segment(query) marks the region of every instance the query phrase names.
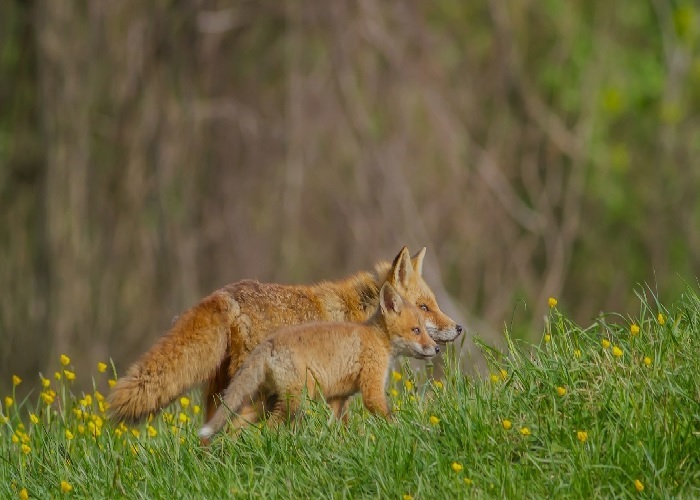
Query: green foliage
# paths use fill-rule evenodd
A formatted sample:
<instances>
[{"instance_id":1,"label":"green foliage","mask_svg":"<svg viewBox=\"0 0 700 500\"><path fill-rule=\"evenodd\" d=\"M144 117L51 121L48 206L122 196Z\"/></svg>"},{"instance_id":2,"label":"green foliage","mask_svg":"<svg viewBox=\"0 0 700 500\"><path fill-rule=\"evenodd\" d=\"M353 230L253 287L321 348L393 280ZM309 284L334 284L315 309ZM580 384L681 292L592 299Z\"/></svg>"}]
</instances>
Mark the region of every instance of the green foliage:
<instances>
[{"instance_id":1,"label":"green foliage","mask_svg":"<svg viewBox=\"0 0 700 500\"><path fill-rule=\"evenodd\" d=\"M187 398L135 431L102 423L99 394L74 396L66 384L57 386L57 400L48 408L42 396L34 407L38 423L29 422L30 401L4 408L9 419L0 432L0 496L15 499L24 487L31 497L60 496L61 481L67 481L75 497L118 496L143 498L188 496L207 497L319 497L456 498L463 497L556 498L633 497L639 489L655 497L694 497L700 494L699 390L700 326L700 297L690 289L673 307L665 308L652 293L641 295L639 316L602 315L590 327L582 328L552 307L541 342L536 345L514 342L506 332L510 354L504 355L478 341L490 363L491 376L485 380L464 378L452 356L448 355L445 381L425 380L404 367L402 374L394 373L389 388L397 421L388 423L367 414L355 400L347 427L333 422L325 404L307 401L301 421L275 430L253 428L244 430L237 438L218 437L209 448L200 447L195 435L199 414ZM98 374L95 385L102 386L107 376Z\"/></svg>"}]
</instances>

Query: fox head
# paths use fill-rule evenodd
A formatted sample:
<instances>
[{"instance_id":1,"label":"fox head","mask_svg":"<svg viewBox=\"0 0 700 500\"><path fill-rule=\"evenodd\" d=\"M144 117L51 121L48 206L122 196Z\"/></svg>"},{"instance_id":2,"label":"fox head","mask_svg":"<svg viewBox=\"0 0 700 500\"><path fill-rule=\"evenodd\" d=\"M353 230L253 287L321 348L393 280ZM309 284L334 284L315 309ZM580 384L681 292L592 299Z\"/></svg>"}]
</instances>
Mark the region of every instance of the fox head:
<instances>
[{"instance_id":1,"label":"fox head","mask_svg":"<svg viewBox=\"0 0 700 500\"><path fill-rule=\"evenodd\" d=\"M419 309L402 298L398 292L390 283L386 282L380 290L379 303L379 312L383 319L383 323L395 353L422 359L429 358L437 354L440 350L437 344L427 333L424 321Z\"/></svg>"},{"instance_id":2,"label":"fox head","mask_svg":"<svg viewBox=\"0 0 700 500\"><path fill-rule=\"evenodd\" d=\"M428 334L434 340L438 342L447 342L455 340L461 333L463 328L441 311L432 291L421 275L426 248L422 248L416 255L411 258L407 247L404 246L391 265L386 278L386 282L390 283L401 296L419 309L423 317Z\"/></svg>"}]
</instances>

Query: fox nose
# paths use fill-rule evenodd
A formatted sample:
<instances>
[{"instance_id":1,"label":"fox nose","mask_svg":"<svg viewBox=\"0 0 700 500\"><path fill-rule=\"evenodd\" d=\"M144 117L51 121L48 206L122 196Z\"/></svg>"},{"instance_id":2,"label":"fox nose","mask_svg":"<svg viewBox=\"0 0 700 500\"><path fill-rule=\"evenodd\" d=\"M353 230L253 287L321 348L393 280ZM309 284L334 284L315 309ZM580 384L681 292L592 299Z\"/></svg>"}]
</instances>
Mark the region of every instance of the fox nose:
<instances>
[{"instance_id":1,"label":"fox nose","mask_svg":"<svg viewBox=\"0 0 700 500\"><path fill-rule=\"evenodd\" d=\"M462 333L463 329L464 328L460 325L456 325L456 329L457 335L460 335Z\"/></svg>"}]
</instances>

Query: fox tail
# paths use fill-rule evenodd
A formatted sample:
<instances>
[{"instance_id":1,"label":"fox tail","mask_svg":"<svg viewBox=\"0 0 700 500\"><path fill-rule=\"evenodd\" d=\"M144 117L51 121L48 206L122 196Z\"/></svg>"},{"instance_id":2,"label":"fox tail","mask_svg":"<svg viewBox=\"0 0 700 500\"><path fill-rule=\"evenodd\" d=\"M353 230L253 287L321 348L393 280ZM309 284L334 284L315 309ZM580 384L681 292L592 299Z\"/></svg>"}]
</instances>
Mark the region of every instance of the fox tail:
<instances>
[{"instance_id":1,"label":"fox tail","mask_svg":"<svg viewBox=\"0 0 700 500\"><path fill-rule=\"evenodd\" d=\"M110 417L115 420L135 422L167 405L183 392L194 385L210 378L225 358L227 351L229 332L240 312L239 304L225 292L217 291L204 299L198 304L181 315L166 334L130 368L124 376L120 378L108 397Z\"/></svg>"},{"instance_id":2,"label":"fox tail","mask_svg":"<svg viewBox=\"0 0 700 500\"><path fill-rule=\"evenodd\" d=\"M247 397L258 390L265 380L267 360L271 354L272 345L266 342L262 344L251 353L233 378L223 397L223 402L209 421L199 430L198 436L205 441L221 430L226 423L231 412L237 412Z\"/></svg>"}]
</instances>

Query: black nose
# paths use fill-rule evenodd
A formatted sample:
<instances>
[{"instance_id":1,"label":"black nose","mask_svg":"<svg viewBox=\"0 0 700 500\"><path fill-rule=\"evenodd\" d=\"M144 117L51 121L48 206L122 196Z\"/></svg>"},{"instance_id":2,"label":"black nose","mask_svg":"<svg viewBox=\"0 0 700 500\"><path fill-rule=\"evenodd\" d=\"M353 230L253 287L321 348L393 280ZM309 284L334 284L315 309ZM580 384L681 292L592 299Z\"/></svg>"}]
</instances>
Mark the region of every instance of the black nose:
<instances>
[{"instance_id":1,"label":"black nose","mask_svg":"<svg viewBox=\"0 0 700 500\"><path fill-rule=\"evenodd\" d=\"M456 327L457 335L460 335L462 333L463 329L461 325L457 325Z\"/></svg>"},{"instance_id":2,"label":"black nose","mask_svg":"<svg viewBox=\"0 0 700 500\"><path fill-rule=\"evenodd\" d=\"M435 349L436 354L440 352L440 350L439 345L438 347L436 344Z\"/></svg>"}]
</instances>

